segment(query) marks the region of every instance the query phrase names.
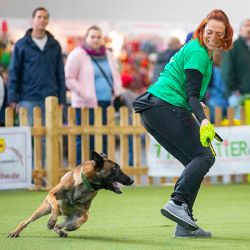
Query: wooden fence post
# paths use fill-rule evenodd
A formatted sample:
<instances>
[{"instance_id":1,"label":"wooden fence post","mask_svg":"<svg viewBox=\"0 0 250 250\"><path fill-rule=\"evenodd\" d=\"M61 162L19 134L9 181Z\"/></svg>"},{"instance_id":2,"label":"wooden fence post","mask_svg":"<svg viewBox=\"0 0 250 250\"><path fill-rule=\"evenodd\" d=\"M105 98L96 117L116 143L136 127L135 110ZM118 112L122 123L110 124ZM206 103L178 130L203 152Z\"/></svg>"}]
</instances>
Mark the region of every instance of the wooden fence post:
<instances>
[{"instance_id":1,"label":"wooden fence post","mask_svg":"<svg viewBox=\"0 0 250 250\"><path fill-rule=\"evenodd\" d=\"M68 166L71 170L72 169L76 166L76 136L74 135L69 135L68 138ZM72 127L76 126L76 112L75 108L72 107L68 107L68 126Z\"/></svg>"},{"instance_id":2,"label":"wooden fence post","mask_svg":"<svg viewBox=\"0 0 250 250\"><path fill-rule=\"evenodd\" d=\"M245 103L245 121L247 125L250 125L250 100L246 100Z\"/></svg>"},{"instance_id":3,"label":"wooden fence post","mask_svg":"<svg viewBox=\"0 0 250 250\"><path fill-rule=\"evenodd\" d=\"M120 137L120 155L121 167L123 168L128 166L128 135L126 134L121 134ZM123 125L124 127L128 126L128 111L127 107L123 106L124 107L121 107L119 111L120 113L120 124L121 128Z\"/></svg>"},{"instance_id":4,"label":"wooden fence post","mask_svg":"<svg viewBox=\"0 0 250 250\"><path fill-rule=\"evenodd\" d=\"M43 161L43 155L42 136L40 135L34 135L34 151L33 149L34 157L34 165L33 176L37 191L38 189L39 191L42 187L42 180L45 175L45 171L42 169ZM42 128L43 124L42 123L42 112L40 107L36 107L34 108L33 109L33 114L34 128ZM27 116L27 110L25 116L26 118Z\"/></svg>"},{"instance_id":5,"label":"wooden fence post","mask_svg":"<svg viewBox=\"0 0 250 250\"><path fill-rule=\"evenodd\" d=\"M58 126L59 122L59 116L58 118L59 112L58 99L55 97L48 97L47 96L45 106L46 104L46 157L47 179L47 188L50 189L58 183L59 179L60 162L59 151L59 139L57 133Z\"/></svg>"},{"instance_id":6,"label":"wooden fence post","mask_svg":"<svg viewBox=\"0 0 250 250\"><path fill-rule=\"evenodd\" d=\"M94 126L100 127L105 126L107 125L103 125L102 118L102 108L100 107L96 107L94 110ZM103 147L103 136L102 132L101 134L97 133L99 134L95 134L94 137L95 147L94 147L97 152L104 152ZM107 112L106 110L105 112Z\"/></svg>"},{"instance_id":7,"label":"wooden fence post","mask_svg":"<svg viewBox=\"0 0 250 250\"><path fill-rule=\"evenodd\" d=\"M5 109L5 127L10 127L14 126L14 110L12 108L8 107Z\"/></svg>"},{"instance_id":8,"label":"wooden fence post","mask_svg":"<svg viewBox=\"0 0 250 250\"><path fill-rule=\"evenodd\" d=\"M108 134L108 151L107 149L108 154L108 158L114 161L115 161L115 135L113 134ZM107 126L110 126L111 128L111 130L116 126L115 121L116 123L115 116L115 111L114 107L110 106L107 110Z\"/></svg>"}]
</instances>

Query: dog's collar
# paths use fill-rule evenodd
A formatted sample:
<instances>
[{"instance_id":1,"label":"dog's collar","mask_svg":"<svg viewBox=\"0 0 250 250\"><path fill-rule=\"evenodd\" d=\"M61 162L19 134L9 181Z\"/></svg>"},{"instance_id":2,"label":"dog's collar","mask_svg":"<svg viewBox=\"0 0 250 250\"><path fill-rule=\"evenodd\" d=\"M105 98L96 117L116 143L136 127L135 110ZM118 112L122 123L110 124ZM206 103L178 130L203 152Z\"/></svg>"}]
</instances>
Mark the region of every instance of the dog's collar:
<instances>
[{"instance_id":1,"label":"dog's collar","mask_svg":"<svg viewBox=\"0 0 250 250\"><path fill-rule=\"evenodd\" d=\"M85 184L89 191L95 191L95 190L88 180L85 174L81 171L81 177L84 184Z\"/></svg>"}]
</instances>

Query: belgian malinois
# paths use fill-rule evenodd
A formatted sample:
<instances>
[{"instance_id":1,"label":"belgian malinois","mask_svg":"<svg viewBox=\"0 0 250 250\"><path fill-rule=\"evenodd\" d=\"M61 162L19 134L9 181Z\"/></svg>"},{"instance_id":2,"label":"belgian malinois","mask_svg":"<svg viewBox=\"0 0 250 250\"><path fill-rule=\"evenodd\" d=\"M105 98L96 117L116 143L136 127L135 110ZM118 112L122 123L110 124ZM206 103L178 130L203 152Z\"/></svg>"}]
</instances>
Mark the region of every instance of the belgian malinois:
<instances>
[{"instance_id":1,"label":"belgian malinois","mask_svg":"<svg viewBox=\"0 0 250 250\"><path fill-rule=\"evenodd\" d=\"M14 231L9 234L8 237L18 237L23 229L30 223L45 215L50 214L49 220L47 224L48 228L53 230L61 237L67 237L67 233L63 229L67 231L73 231L81 227L81 225L87 221L88 217L88 211L91 205L91 203L97 194L98 190L103 189L110 190L118 194L122 193L118 183L125 185L132 185L134 181L128 176L122 172L118 164L110 160L103 154L99 154L92 150L90 160L81 164L74 169L66 173L61 179L58 185L51 189L45 199L35 212L27 219L19 224ZM60 224L56 224L58 215L62 214L66 219Z\"/></svg>"}]
</instances>

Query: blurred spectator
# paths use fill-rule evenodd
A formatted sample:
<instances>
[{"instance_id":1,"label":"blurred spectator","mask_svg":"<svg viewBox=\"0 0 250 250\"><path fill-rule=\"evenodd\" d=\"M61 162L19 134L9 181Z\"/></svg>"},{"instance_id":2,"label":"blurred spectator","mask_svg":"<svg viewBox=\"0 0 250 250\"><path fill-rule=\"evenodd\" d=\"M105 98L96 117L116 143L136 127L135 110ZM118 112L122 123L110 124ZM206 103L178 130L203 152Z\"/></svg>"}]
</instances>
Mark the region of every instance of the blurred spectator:
<instances>
[{"instance_id":1,"label":"blurred spectator","mask_svg":"<svg viewBox=\"0 0 250 250\"><path fill-rule=\"evenodd\" d=\"M6 91L6 87L3 79L1 75L0 76L0 126L4 126L5 124L5 110L7 103Z\"/></svg>"},{"instance_id":2,"label":"blurred spectator","mask_svg":"<svg viewBox=\"0 0 250 250\"><path fill-rule=\"evenodd\" d=\"M0 74L0 110L1 112L3 105L4 101L5 97L4 99L5 95L5 84L4 84L2 76Z\"/></svg>"},{"instance_id":3,"label":"blurred spectator","mask_svg":"<svg viewBox=\"0 0 250 250\"><path fill-rule=\"evenodd\" d=\"M210 83L210 85L207 92L207 98L206 102L208 106L210 109L211 122L214 122L215 109L216 105L222 109L223 116L226 116L228 104L228 100L226 94L226 88L225 83L221 75L220 62L221 64L222 54L222 50L218 49L214 51L213 58L213 62L214 62L213 66L213 70L212 77Z\"/></svg>"},{"instance_id":4,"label":"blurred spectator","mask_svg":"<svg viewBox=\"0 0 250 250\"><path fill-rule=\"evenodd\" d=\"M121 94L121 98L123 99L125 104L128 108L129 112L129 114L132 114L133 109L132 104L134 100L141 92L140 84L139 81L140 81L139 76L135 75L133 75L128 82L125 83L127 84L123 84L123 90Z\"/></svg>"},{"instance_id":5,"label":"blurred spectator","mask_svg":"<svg viewBox=\"0 0 250 250\"><path fill-rule=\"evenodd\" d=\"M189 32L186 37L185 42L185 44L189 42L193 37L193 33L195 32Z\"/></svg>"},{"instance_id":6,"label":"blurred spectator","mask_svg":"<svg viewBox=\"0 0 250 250\"><path fill-rule=\"evenodd\" d=\"M126 41L123 46L123 49L120 55L122 81L123 85L130 79L137 75L138 79L137 84L140 85L141 91L142 92L144 92L147 87L149 86L150 82L150 76L151 72L152 64L150 61L149 56L145 51L148 51L147 47L149 48L147 44L150 44L144 41L142 42L137 40L133 40L131 41ZM150 51L155 51L152 49L150 49ZM149 46L152 47L152 45Z\"/></svg>"},{"instance_id":7,"label":"blurred spectator","mask_svg":"<svg viewBox=\"0 0 250 250\"><path fill-rule=\"evenodd\" d=\"M228 92L229 97L228 101L230 106L235 108L235 118L240 119L240 106L242 95L250 93L250 19L245 19L242 23L240 27L240 34L238 39L234 42L232 50L224 53L222 63L221 65L222 75L225 81Z\"/></svg>"},{"instance_id":8,"label":"blurred spectator","mask_svg":"<svg viewBox=\"0 0 250 250\"><path fill-rule=\"evenodd\" d=\"M152 83L156 82L160 74L163 70L165 66L170 60L170 59L181 47L182 46L179 39L176 37L172 37L167 40L167 49L164 51L159 53L158 56L155 66L153 75L152 79Z\"/></svg>"},{"instance_id":9,"label":"blurred spectator","mask_svg":"<svg viewBox=\"0 0 250 250\"><path fill-rule=\"evenodd\" d=\"M2 67L0 67L0 126L5 126L5 110L7 106L7 85L8 75L6 70Z\"/></svg>"},{"instance_id":10,"label":"blurred spectator","mask_svg":"<svg viewBox=\"0 0 250 250\"><path fill-rule=\"evenodd\" d=\"M93 108L98 106L102 107L103 124L107 124L107 109L111 104L113 97L120 95L121 85L121 80L116 61L109 50L107 50L103 44L102 30L96 26L92 26L88 28L84 43L82 47L77 47L71 51L67 58L65 66L66 82L67 87L72 91L72 105L76 110L76 124L81 124L81 108L85 107L90 108L90 124L93 125L94 119ZM81 139L79 135L77 138L77 164L81 164ZM103 152L107 154L107 139L105 135L103 139ZM94 142L93 137L90 138L90 150L94 149Z\"/></svg>"},{"instance_id":11,"label":"blurred spectator","mask_svg":"<svg viewBox=\"0 0 250 250\"><path fill-rule=\"evenodd\" d=\"M32 28L27 31L23 38L17 41L14 48L9 69L8 100L11 107L15 109L17 106L26 108L28 112L28 122L31 127L33 124L33 108L37 106L42 109L42 120L44 125L45 117L45 98L49 96L58 96L60 104L64 104L66 99L65 94L66 93L64 72L62 54L60 45L46 29L49 19L49 13L45 8L39 7L34 10L32 14Z\"/></svg>"},{"instance_id":12,"label":"blurred spectator","mask_svg":"<svg viewBox=\"0 0 250 250\"><path fill-rule=\"evenodd\" d=\"M13 42L8 40L7 43L3 49L2 48L0 59L0 63L4 68L8 68L10 62L11 56L11 52L13 44Z\"/></svg>"}]
</instances>

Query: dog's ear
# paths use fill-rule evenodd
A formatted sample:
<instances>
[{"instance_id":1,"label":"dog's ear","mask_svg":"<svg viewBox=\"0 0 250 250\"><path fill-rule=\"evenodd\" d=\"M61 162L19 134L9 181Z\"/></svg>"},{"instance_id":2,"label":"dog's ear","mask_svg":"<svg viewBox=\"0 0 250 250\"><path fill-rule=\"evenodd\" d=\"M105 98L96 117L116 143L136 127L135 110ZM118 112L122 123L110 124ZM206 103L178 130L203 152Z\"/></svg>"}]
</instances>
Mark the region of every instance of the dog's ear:
<instances>
[{"instance_id":1,"label":"dog's ear","mask_svg":"<svg viewBox=\"0 0 250 250\"><path fill-rule=\"evenodd\" d=\"M95 168L102 168L104 165L104 161L101 155L100 156L97 152L93 151L91 153L90 159L94 161L95 161L96 165L95 163Z\"/></svg>"}]
</instances>

